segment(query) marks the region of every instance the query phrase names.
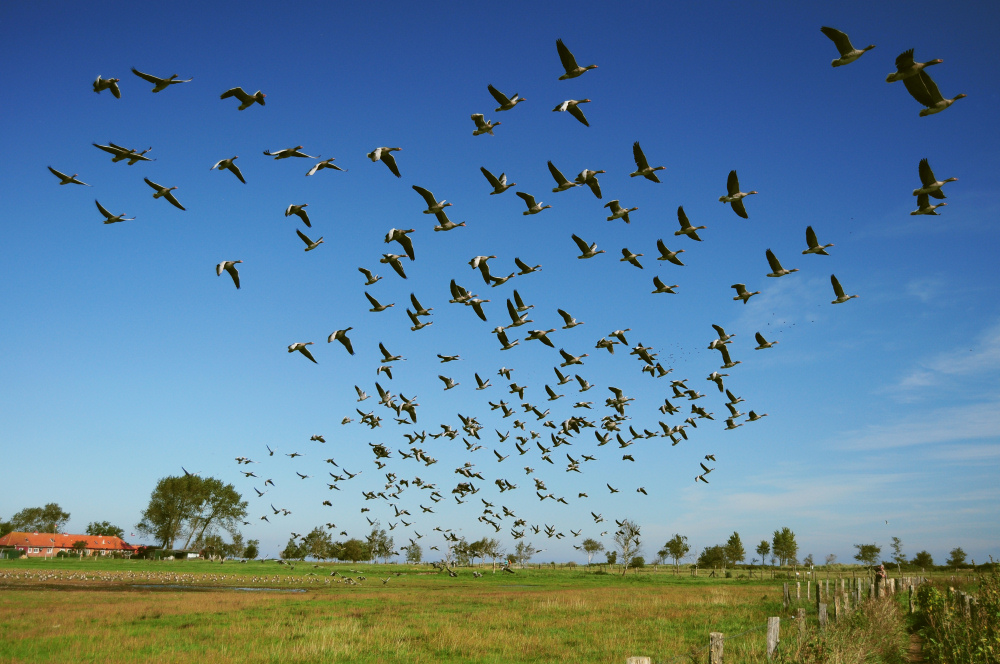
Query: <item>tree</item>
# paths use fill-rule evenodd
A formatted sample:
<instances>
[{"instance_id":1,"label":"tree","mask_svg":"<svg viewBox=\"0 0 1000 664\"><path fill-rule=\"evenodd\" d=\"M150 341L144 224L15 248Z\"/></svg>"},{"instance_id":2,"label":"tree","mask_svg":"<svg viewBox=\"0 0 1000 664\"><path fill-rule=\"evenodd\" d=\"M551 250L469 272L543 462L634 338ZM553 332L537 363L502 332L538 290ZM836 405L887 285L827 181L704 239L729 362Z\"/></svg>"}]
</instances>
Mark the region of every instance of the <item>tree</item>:
<instances>
[{"instance_id":1,"label":"tree","mask_svg":"<svg viewBox=\"0 0 1000 664\"><path fill-rule=\"evenodd\" d=\"M609 566L614 566L617 562L617 551L607 551L606 559Z\"/></svg>"},{"instance_id":2,"label":"tree","mask_svg":"<svg viewBox=\"0 0 1000 664\"><path fill-rule=\"evenodd\" d=\"M791 564L795 564L797 560L798 545L795 541L795 536L793 531L789 527L784 527L780 530L774 531L772 542L773 555L778 558L779 565Z\"/></svg>"},{"instance_id":3,"label":"tree","mask_svg":"<svg viewBox=\"0 0 1000 664\"><path fill-rule=\"evenodd\" d=\"M837 554L828 554L825 559L825 565L830 566L834 564L837 558Z\"/></svg>"},{"instance_id":4,"label":"tree","mask_svg":"<svg viewBox=\"0 0 1000 664\"><path fill-rule=\"evenodd\" d=\"M958 547L950 551L950 558L945 562L946 566L958 568L965 564L967 555L962 548Z\"/></svg>"},{"instance_id":5,"label":"tree","mask_svg":"<svg viewBox=\"0 0 1000 664\"><path fill-rule=\"evenodd\" d=\"M291 537L285 547L278 555L284 560L293 560L295 559L304 560L307 554L305 546L304 546L297 541L295 537Z\"/></svg>"},{"instance_id":6,"label":"tree","mask_svg":"<svg viewBox=\"0 0 1000 664\"><path fill-rule=\"evenodd\" d=\"M84 552L87 546L87 540L79 540L72 543L72 548L79 553L80 558L82 559L83 552Z\"/></svg>"},{"instance_id":7,"label":"tree","mask_svg":"<svg viewBox=\"0 0 1000 664\"><path fill-rule=\"evenodd\" d=\"M62 510L57 503L49 503L42 507L25 508L15 514L10 521L11 531L24 532L55 533L61 531L70 518L70 514Z\"/></svg>"},{"instance_id":8,"label":"tree","mask_svg":"<svg viewBox=\"0 0 1000 664\"><path fill-rule=\"evenodd\" d=\"M506 552L506 550L498 539L494 538L484 538L483 556L491 558L495 571L496 563L497 559L502 559Z\"/></svg>"},{"instance_id":9,"label":"tree","mask_svg":"<svg viewBox=\"0 0 1000 664\"><path fill-rule=\"evenodd\" d=\"M371 533L366 538L367 547L369 554L369 558L382 559L383 563L387 562L388 558L396 554L394 547L394 538L390 537L385 529L380 528L380 524L377 519L373 524Z\"/></svg>"},{"instance_id":10,"label":"tree","mask_svg":"<svg viewBox=\"0 0 1000 664\"><path fill-rule=\"evenodd\" d=\"M854 547L858 550L854 557L855 559L864 564L871 566L875 565L878 560L881 549L877 544L874 543L870 544L855 544Z\"/></svg>"},{"instance_id":11,"label":"tree","mask_svg":"<svg viewBox=\"0 0 1000 664\"><path fill-rule=\"evenodd\" d=\"M167 476L159 480L151 495L149 504L142 514L142 519L136 526L140 533L152 535L166 548L174 548L175 542L187 530L187 536L183 548L187 549L192 541L204 540L205 535L221 528L231 533L235 533L240 522L246 515L247 504L231 484L226 484L215 478L205 478L195 475Z\"/></svg>"},{"instance_id":12,"label":"tree","mask_svg":"<svg viewBox=\"0 0 1000 664\"><path fill-rule=\"evenodd\" d=\"M217 557L221 558L225 556L226 544L222 537L216 532L205 537L202 541L196 542L196 546L202 553L204 557L213 560Z\"/></svg>"},{"instance_id":13,"label":"tree","mask_svg":"<svg viewBox=\"0 0 1000 664\"><path fill-rule=\"evenodd\" d=\"M664 549L669 557L673 559L675 568L679 567L679 562L690 552L690 546L687 541L687 537L675 533L672 538L664 544Z\"/></svg>"},{"instance_id":14,"label":"tree","mask_svg":"<svg viewBox=\"0 0 1000 664\"><path fill-rule=\"evenodd\" d=\"M489 547L490 543L488 539L484 537L467 545L467 554L473 566L477 558L484 558Z\"/></svg>"},{"instance_id":15,"label":"tree","mask_svg":"<svg viewBox=\"0 0 1000 664\"><path fill-rule=\"evenodd\" d=\"M366 543L356 538L352 538L343 543L339 548L337 558L341 560L350 561L354 563L368 560L372 557Z\"/></svg>"},{"instance_id":16,"label":"tree","mask_svg":"<svg viewBox=\"0 0 1000 664\"><path fill-rule=\"evenodd\" d=\"M932 555L925 550L918 552L910 562L913 565L923 569L930 568L934 566Z\"/></svg>"},{"instance_id":17,"label":"tree","mask_svg":"<svg viewBox=\"0 0 1000 664\"><path fill-rule=\"evenodd\" d=\"M803 560L803 565L810 568L814 566L814 561L813 556L810 552Z\"/></svg>"},{"instance_id":18,"label":"tree","mask_svg":"<svg viewBox=\"0 0 1000 664\"><path fill-rule=\"evenodd\" d=\"M6 521L0 521L0 537L14 531L13 525L9 521L5 522Z\"/></svg>"},{"instance_id":19,"label":"tree","mask_svg":"<svg viewBox=\"0 0 1000 664\"><path fill-rule=\"evenodd\" d=\"M726 559L725 547L718 545L704 548L698 558L698 565L710 568L725 567Z\"/></svg>"},{"instance_id":20,"label":"tree","mask_svg":"<svg viewBox=\"0 0 1000 664\"><path fill-rule=\"evenodd\" d=\"M734 531L724 548L725 558L728 563L733 565L744 560L746 555L742 542L738 533Z\"/></svg>"},{"instance_id":21,"label":"tree","mask_svg":"<svg viewBox=\"0 0 1000 664\"><path fill-rule=\"evenodd\" d=\"M531 543L525 543L519 540L515 548L514 557L518 564L523 568L524 566L538 551Z\"/></svg>"},{"instance_id":22,"label":"tree","mask_svg":"<svg viewBox=\"0 0 1000 664\"><path fill-rule=\"evenodd\" d=\"M768 555L769 555L771 550L770 543L766 540L762 540L756 547L755 551L761 558L761 562L762 566L764 565Z\"/></svg>"},{"instance_id":23,"label":"tree","mask_svg":"<svg viewBox=\"0 0 1000 664\"><path fill-rule=\"evenodd\" d=\"M614 535L614 539L620 558L623 562L622 569L622 574L625 574L629 565L634 557L638 555L641 549L640 532L640 526L633 521L625 519L619 529Z\"/></svg>"},{"instance_id":24,"label":"tree","mask_svg":"<svg viewBox=\"0 0 1000 664\"><path fill-rule=\"evenodd\" d=\"M243 550L239 555L244 558L249 559L257 558L259 554L259 540L249 540Z\"/></svg>"},{"instance_id":25,"label":"tree","mask_svg":"<svg viewBox=\"0 0 1000 664\"><path fill-rule=\"evenodd\" d=\"M101 522L92 522L86 527L85 534L93 536L103 535L108 536L112 536L124 539L124 530L121 528L111 524L107 521Z\"/></svg>"},{"instance_id":26,"label":"tree","mask_svg":"<svg viewBox=\"0 0 1000 664\"><path fill-rule=\"evenodd\" d=\"M413 564L419 564L422 560L422 550L419 544L413 542L405 547L403 547L406 552L406 562Z\"/></svg>"},{"instance_id":27,"label":"tree","mask_svg":"<svg viewBox=\"0 0 1000 664\"><path fill-rule=\"evenodd\" d=\"M899 574L901 575L901 564L905 564L907 561L905 554L903 554L903 544L900 538L895 536L891 538L891 547L893 552L892 561L896 563Z\"/></svg>"},{"instance_id":28,"label":"tree","mask_svg":"<svg viewBox=\"0 0 1000 664\"><path fill-rule=\"evenodd\" d=\"M310 556L318 560L324 560L332 557L331 552L333 545L332 540L328 532L320 527L316 527L302 539L302 545L305 550L306 556Z\"/></svg>"},{"instance_id":29,"label":"tree","mask_svg":"<svg viewBox=\"0 0 1000 664\"><path fill-rule=\"evenodd\" d=\"M583 541L581 546L586 553L588 558L588 567L590 566L593 558L597 553L604 550L604 545L593 538L588 538Z\"/></svg>"}]
</instances>

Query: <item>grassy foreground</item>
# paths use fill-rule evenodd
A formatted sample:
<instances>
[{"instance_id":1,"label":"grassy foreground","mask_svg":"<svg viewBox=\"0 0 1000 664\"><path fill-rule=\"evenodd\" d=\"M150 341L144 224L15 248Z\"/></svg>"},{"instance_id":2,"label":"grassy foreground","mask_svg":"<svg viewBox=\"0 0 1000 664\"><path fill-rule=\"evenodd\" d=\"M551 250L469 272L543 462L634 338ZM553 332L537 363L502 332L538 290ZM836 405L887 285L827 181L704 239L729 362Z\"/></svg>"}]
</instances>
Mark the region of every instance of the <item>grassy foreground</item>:
<instances>
[{"instance_id":1,"label":"grassy foreground","mask_svg":"<svg viewBox=\"0 0 1000 664\"><path fill-rule=\"evenodd\" d=\"M419 567L298 564L294 570L274 563L218 564L195 562L31 560L0 564L0 662L131 662L155 658L156 662L446 662L624 662L629 655L648 655L658 662L688 655L702 662L710 631L733 635L759 628L726 642L727 662L765 661L764 627L767 616L783 616L780 582L695 578L662 572L622 576L575 570L519 570L513 575L485 573L480 579L464 568L457 579ZM789 661L797 631L792 621L782 621L782 639ZM232 587L299 588L307 592L241 592ZM344 577L367 577L357 584L338 581Z\"/></svg>"}]
</instances>

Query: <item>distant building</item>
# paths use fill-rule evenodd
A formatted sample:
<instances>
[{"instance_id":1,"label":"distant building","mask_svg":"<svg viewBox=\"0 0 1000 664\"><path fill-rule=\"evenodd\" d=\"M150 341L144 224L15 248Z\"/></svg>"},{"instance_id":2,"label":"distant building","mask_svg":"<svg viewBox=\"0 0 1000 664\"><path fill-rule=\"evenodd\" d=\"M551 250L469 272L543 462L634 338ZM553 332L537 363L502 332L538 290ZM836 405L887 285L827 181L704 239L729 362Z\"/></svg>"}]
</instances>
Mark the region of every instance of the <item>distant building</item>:
<instances>
[{"instance_id":1,"label":"distant building","mask_svg":"<svg viewBox=\"0 0 1000 664\"><path fill-rule=\"evenodd\" d=\"M61 551L79 553L72 545L78 541L86 541L84 555L96 555L105 556L115 553L119 553L130 556L138 549L116 536L102 535L83 535L62 533L12 532L0 538L0 549L13 549L28 557L53 557Z\"/></svg>"}]
</instances>

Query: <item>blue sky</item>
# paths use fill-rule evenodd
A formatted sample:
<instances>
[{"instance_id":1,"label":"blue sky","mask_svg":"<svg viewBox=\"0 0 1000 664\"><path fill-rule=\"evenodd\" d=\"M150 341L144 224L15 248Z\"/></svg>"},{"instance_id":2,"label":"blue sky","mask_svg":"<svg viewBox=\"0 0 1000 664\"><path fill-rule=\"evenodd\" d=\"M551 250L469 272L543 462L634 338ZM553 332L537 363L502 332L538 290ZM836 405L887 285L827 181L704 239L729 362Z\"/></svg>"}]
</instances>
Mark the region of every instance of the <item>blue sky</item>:
<instances>
[{"instance_id":1,"label":"blue sky","mask_svg":"<svg viewBox=\"0 0 1000 664\"><path fill-rule=\"evenodd\" d=\"M4 317L0 418L5 480L0 516L55 500L72 513L71 531L105 518L131 531L157 479L186 468L232 482L251 502L247 535L275 555L290 535L330 521L357 537L370 530L365 515L396 524L389 505L360 495L386 486L385 471L435 482L446 500L422 516L427 493L411 487L398 500L414 514L414 527L393 530L397 543L441 525L470 538L495 535L513 550L509 518L499 534L479 520L483 498L534 524L554 524L567 538L525 537L555 560L581 559L569 529L598 538L613 517L641 522L648 559L676 532L701 549L739 531L748 549L783 525L796 531L801 553L850 561L854 544L901 538L909 555L926 548L940 562L958 545L978 561L997 554L1000 328L995 282L998 153L995 8L986 4L872 3L656 6L583 3L512 4L494 10L457 5L295 3L277 13L265 4L180 3L166 12L124 3L2 8L7 160L0 165L5 240L0 246ZM582 411L573 402L594 401L586 415L599 424L611 385L633 397L623 432L684 423L691 401L670 399L682 412L669 418L657 410L677 377L707 396L695 403L714 413L677 446L660 437L598 447L590 429L553 451L554 465L514 450L517 417L548 446L551 430L527 415L496 371L503 365L555 424ZM945 112L924 118L902 83L885 84L897 54L912 47L918 61L943 58L930 72L946 97L969 94ZM458 413L479 417L482 450L442 438L419 445L440 462L430 468L399 457L407 432L460 426ZM927 157L939 178L955 177L939 217L913 216L918 160ZM596 387L581 396L573 383L556 388L557 350L524 339L528 329L551 329L555 347L589 355L577 371ZM651 346L670 376L652 379L621 345L613 356L594 345L612 330L628 328L628 343ZM375 398L358 405L354 385L376 395L376 383L420 402L416 426L397 425ZM724 384L765 419L725 432L725 400L706 376L716 370L729 374ZM381 242L389 228L411 229L416 254L404 281L377 259L400 248ZM490 330L509 321L504 304L517 288L535 323L508 331L521 345L503 353ZM506 276L516 256L543 269L491 289L467 263L475 255L493 255L491 271ZM603 170L600 202L584 187L553 194L548 159L571 179L584 168ZM841 29L859 46L878 46L847 67L831 68L837 49L818 29L825 24ZM447 214L468 226L437 234L413 184L453 203ZM316 159L271 160L261 152L295 146L349 170L304 176ZM466 461L484 474L480 493L458 506L450 494ZM90 145L111 142L145 150L157 160L127 167ZM448 303L451 278L487 300L485 324L467 307ZM749 220L718 202L731 169L739 171ZM557 37L595 71L561 82ZM267 105L241 111L218 95L234 86L267 93ZM431 327L412 333L404 311L411 291L433 312ZM720 371L712 323L736 335L729 347L739 366ZM628 177L637 139L663 183ZM364 156L378 146L398 146L399 180ZM194 80L155 94L130 69ZM702 231L703 243L673 235L679 205ZM403 357L390 380L376 374L380 342ZM567 99L584 99L590 128L551 108ZM154 198L143 177L173 187L186 213ZM213 272L218 261L241 259L242 290ZM604 221L610 199L638 208L629 224ZM327 457L360 476L327 490ZM96 75L121 78L122 99L90 91ZM528 101L498 114L490 84ZM481 165L519 185L492 197ZM471 112L502 123L492 136L472 136ZM528 217L514 191L530 192L552 208ZM684 268L655 260L657 238L681 253ZM801 255L810 224L832 255ZM209 167L236 154L247 184ZM136 220L104 226L93 199ZM858 298L832 307L831 272ZM768 247L796 274L768 279ZM350 325L356 356L324 339ZM291 204L308 203L312 230L282 213ZM706 453L717 456L709 485L692 482ZM574 233L608 252L578 261ZM45 166L78 176L94 187L60 186ZM367 443L383 443L394 452L381 472ZM745 304L731 300L736 281L762 293ZM358 424L357 406L384 417L378 430ZM570 504L538 501L532 477ZM317 366L285 347L312 340ZM598 458L567 474L564 452ZM623 246L642 254L643 271L619 261ZM654 275L678 287L676 295L650 294ZM254 458L257 480L242 478L236 456ZM519 412L506 420L486 404L501 398ZM326 243L305 254L296 227ZM364 290L395 307L370 314ZM586 323L562 331L559 307ZM519 486L501 496L492 482L499 476ZM358 265L384 277L366 289ZM755 352L757 331L779 345ZM445 393L439 373L462 383ZM566 397L546 402L546 383ZM476 371L494 387L475 391ZM274 519L267 503L293 511ZM257 500L264 477L276 484ZM442 365L437 353L463 358Z\"/></svg>"}]
</instances>

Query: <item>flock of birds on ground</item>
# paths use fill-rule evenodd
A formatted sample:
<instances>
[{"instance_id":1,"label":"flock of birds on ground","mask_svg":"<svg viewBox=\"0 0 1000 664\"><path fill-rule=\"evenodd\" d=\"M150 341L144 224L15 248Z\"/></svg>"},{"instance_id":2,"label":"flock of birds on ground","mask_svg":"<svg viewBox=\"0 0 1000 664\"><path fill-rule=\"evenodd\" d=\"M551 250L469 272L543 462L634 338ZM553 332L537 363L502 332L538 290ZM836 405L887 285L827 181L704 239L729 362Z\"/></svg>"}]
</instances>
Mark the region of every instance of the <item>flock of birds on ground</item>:
<instances>
[{"instance_id":1,"label":"flock of birds on ground","mask_svg":"<svg viewBox=\"0 0 1000 664\"><path fill-rule=\"evenodd\" d=\"M600 466L597 449L602 448L603 463L620 454L620 462L635 463L633 444L661 437L675 446L688 439L698 427L721 419L729 431L764 418L768 413L741 412L737 406L744 400L725 386L726 372L742 362L733 359L729 348L733 337L717 324L707 347L720 352L721 365L704 378L726 398L719 416L697 403L704 396L688 378L668 378L657 424L650 428L630 424L627 411L633 399L617 386L604 386L611 394L602 403L609 411L598 419L589 415L597 405L583 396L595 387L584 377L586 353L576 354L558 346L557 329L528 329L532 307L515 288L498 313L483 307L490 302L451 279L449 303L469 307L480 320L498 323L491 331L503 352L534 340L559 352L552 383L544 385L545 401L553 406L573 388L572 414L558 422L547 407L530 402L510 368L474 373L476 391L495 389L490 382L498 377L508 382L506 394L516 396L518 404L500 397L489 400L490 409L512 419L512 430L486 433L475 415L458 415L461 426L442 423L434 431L416 430L403 434L407 444L396 448L399 464L428 467L439 462L425 449L430 439L460 440L468 454L479 452L501 472L491 472L469 460L453 470L461 477L453 488L405 475L400 465L384 473L385 483L361 492L366 504L380 505L379 515L387 516L388 529L409 528L409 544L415 544L430 531L418 532L420 517L435 514L436 504L447 499L483 507L478 520L498 533L506 527L516 541L532 533L560 539L566 536L556 525L531 523L501 503L474 496L491 480L501 494L513 490L533 491L538 500L564 504L589 498L584 490L572 496L556 494L547 487L544 475L529 464L543 462L566 473L583 473L587 465ZM391 380L395 364L406 359L380 343L376 376L377 408L359 407L371 397L356 384L358 422L375 431L390 415L400 426L417 427L419 404L415 398L392 393L378 381ZM925 107L919 116L940 113L965 94L945 100L926 69L943 61L915 62L912 48L896 57L896 70L887 77L887 83L902 81L912 97ZM664 367L653 347L628 342L629 328L614 330L597 340L595 348L614 355L618 345L641 363L641 371L656 379L667 377L674 369ZM415 229L389 229L383 242L398 245L402 253L383 253L379 262L390 267L401 278L406 280L406 264L416 259ZM920 187L914 190L918 208L910 214L936 215L943 202L931 205L929 199L944 200L943 185L956 179L937 180L926 158L919 163ZM515 257L516 272L494 274L496 255L479 255L467 263L480 274L486 286L495 288L543 269ZM585 186L599 199L604 198L598 177L606 171L586 169L570 180L550 160L547 166L555 182L554 193ZM436 218L435 232L449 232L467 224L451 222L445 209L452 205L422 186L412 185L426 208L422 212ZM745 199L758 191L742 191L736 169L728 173L725 194L718 199L742 219L749 219ZM821 31L835 43L840 56L831 63L835 67L851 64L874 46L856 50L845 33L824 26ZM432 311L412 292L405 309L414 333L432 324ZM361 474L341 467L334 458L326 458L329 467L323 479L330 491L338 491ZM638 140L631 146L636 170L629 175L660 184L657 174L665 166L651 166ZM562 40L556 40L557 51L565 72L558 80L577 78L598 65L580 66ZM129 165L153 160L143 152L112 143L93 145ZM240 112L265 103L265 95L259 91L252 95L237 86L221 94L221 99L236 98ZM366 156L373 162L381 161L395 177L402 177L396 155L401 147L377 147ZM706 227L692 225L682 206L677 209L678 228L673 236L701 242L698 232ZM376 470L381 473L393 461L393 450L388 444L369 442ZM153 84L154 94L193 80L152 76L132 68L135 75ZM498 104L495 112L513 111L525 99L515 94L509 97L490 84L487 89ZM588 128L590 124L580 107L590 99L569 99L557 105L552 112L567 112ZM637 211L615 199L606 203L608 221L631 223L630 214ZM833 244L822 244L811 225L805 229L805 253L825 257ZM482 167L490 195L500 195L517 184ZM186 210L173 193L175 189L144 178L156 198L162 198L180 210ZM350 335L353 326L332 331L326 342L337 342L350 356L356 353ZM262 153L275 159L320 159L304 153L301 145ZM583 261L606 252L574 233L571 238ZM538 214L551 207L525 191L514 191L525 203L524 215ZM241 471L247 480L264 480L254 490L260 499L275 485L274 479L250 469ZM781 278L800 270L785 268L770 248L765 252L771 278ZM656 260L682 266L682 249L672 250L660 238ZM706 453L694 475L694 483L707 484L716 455ZM238 290L241 286L237 260L222 260L216 267L217 276L227 272ZM474 135L491 134L502 124L473 113ZM228 172L246 184L235 157L220 159L211 169ZM284 215L297 217L306 228L313 228L305 203L288 205ZM286 350L318 364L311 348L313 340L291 343ZM107 90L120 99L119 79L98 77L92 88L97 93ZM372 313L379 313L397 305L364 289ZM106 225L135 219L111 212L98 199L94 201ZM644 254L622 248L620 261L642 270ZM836 305L859 296L847 293L834 274L830 275ZM330 158L313 164L304 175L313 176L324 170L345 171ZM761 291L750 291L744 283L734 283L735 301L746 303ZM359 267L365 289L373 288L382 278L366 267ZM610 495L624 491L648 495L647 486L618 487L603 482ZM653 276L654 294L673 294L678 287ZM583 324L567 311L558 309L564 331ZM325 241L295 230L309 253ZM76 177L48 167L62 184L88 185ZM771 349L778 343L757 332L755 351ZM271 503L260 521L292 513ZM444 536L446 547L460 540L454 529L433 528ZM438 376L447 392L463 384L444 373ZM461 359L458 355L437 354L443 366ZM257 462L242 455L236 459L241 469ZM605 521L601 513L589 512L594 525ZM579 450L586 439L595 447L588 453ZM567 530L574 538L582 535L583 528ZM529 463L517 470L515 459L522 458ZM319 433L310 439L320 444L327 442ZM343 418L343 426L354 422L353 413ZM304 455L297 451L282 454L291 459ZM267 445L267 457L274 457L278 451ZM296 471L302 481L314 476ZM678 402L690 402L686 413ZM323 500L324 506L335 507L332 500ZM372 526L381 522L365 515ZM668 423L675 414L682 422ZM407 490L421 497L402 496ZM496 435L493 445L484 440Z\"/></svg>"}]
</instances>

